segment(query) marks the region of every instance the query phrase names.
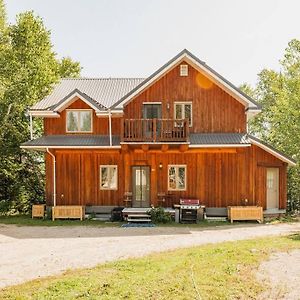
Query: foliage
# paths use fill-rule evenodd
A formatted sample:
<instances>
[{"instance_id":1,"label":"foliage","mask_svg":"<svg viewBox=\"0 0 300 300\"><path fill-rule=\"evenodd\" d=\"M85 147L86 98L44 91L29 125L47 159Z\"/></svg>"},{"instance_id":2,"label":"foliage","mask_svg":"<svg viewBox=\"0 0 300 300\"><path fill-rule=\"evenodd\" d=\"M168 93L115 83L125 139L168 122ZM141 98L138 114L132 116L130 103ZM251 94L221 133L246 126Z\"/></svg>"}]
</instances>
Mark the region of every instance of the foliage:
<instances>
[{"instance_id":1,"label":"foliage","mask_svg":"<svg viewBox=\"0 0 300 300\"><path fill-rule=\"evenodd\" d=\"M249 131L263 140L297 160L300 161L300 41L295 39L290 41L285 51L283 59L280 61L281 71L279 72L272 70L265 69L260 72L257 87L254 89L246 85L242 86L243 90L258 100L264 109L260 114L250 121ZM289 210L300 210L300 165L298 161L298 166L288 169L288 198Z\"/></svg>"},{"instance_id":2,"label":"foliage","mask_svg":"<svg viewBox=\"0 0 300 300\"><path fill-rule=\"evenodd\" d=\"M259 295L268 286L263 282L258 280L256 276L257 268L262 261L267 259L273 251L286 251L300 248L299 234L288 237L276 237L244 241L229 242L216 245L214 244L154 254L143 258L136 258L110 263L93 268L66 272L65 274L36 280L2 290L0 294L0 299L74 299L78 298L83 299L87 298L94 299L231 299L257 299Z\"/></svg>"},{"instance_id":3,"label":"foliage","mask_svg":"<svg viewBox=\"0 0 300 300\"><path fill-rule=\"evenodd\" d=\"M28 108L47 95L51 90L54 84L63 76L78 76L80 71L79 63L73 61L69 58L58 59L53 49L50 38L50 31L43 25L43 20L31 11L22 13L17 16L15 24L10 25L6 23L4 3L0 0L0 121L0 203L7 202L0 206L11 212L28 211L31 202L41 202L44 197L43 193L44 189L44 167L43 158L41 153L21 151L20 144L30 139L29 122L26 112ZM35 135L42 133L42 124L41 120L34 120Z\"/></svg>"},{"instance_id":4,"label":"foliage","mask_svg":"<svg viewBox=\"0 0 300 300\"><path fill-rule=\"evenodd\" d=\"M152 222L157 223L165 223L163 224L170 223L172 220L171 215L167 212L161 207L155 207L157 208L152 207L148 212L151 216L151 218Z\"/></svg>"}]
</instances>

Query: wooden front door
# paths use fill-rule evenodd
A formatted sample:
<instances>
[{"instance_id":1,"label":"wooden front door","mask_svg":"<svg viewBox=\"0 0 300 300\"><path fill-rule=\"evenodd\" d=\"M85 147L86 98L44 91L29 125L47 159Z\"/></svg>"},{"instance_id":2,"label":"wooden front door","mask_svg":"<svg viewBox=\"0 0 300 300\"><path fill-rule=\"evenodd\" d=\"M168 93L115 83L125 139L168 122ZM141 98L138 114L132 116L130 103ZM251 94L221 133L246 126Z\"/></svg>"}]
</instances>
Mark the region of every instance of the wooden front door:
<instances>
[{"instance_id":1,"label":"wooden front door","mask_svg":"<svg viewBox=\"0 0 300 300\"><path fill-rule=\"evenodd\" d=\"M132 169L133 196L133 201L132 203L133 207L150 207L150 167L148 166L133 166Z\"/></svg>"},{"instance_id":2,"label":"wooden front door","mask_svg":"<svg viewBox=\"0 0 300 300\"><path fill-rule=\"evenodd\" d=\"M267 178L266 182L267 198L267 209L270 209L279 208L279 168L267 168Z\"/></svg>"}]
</instances>

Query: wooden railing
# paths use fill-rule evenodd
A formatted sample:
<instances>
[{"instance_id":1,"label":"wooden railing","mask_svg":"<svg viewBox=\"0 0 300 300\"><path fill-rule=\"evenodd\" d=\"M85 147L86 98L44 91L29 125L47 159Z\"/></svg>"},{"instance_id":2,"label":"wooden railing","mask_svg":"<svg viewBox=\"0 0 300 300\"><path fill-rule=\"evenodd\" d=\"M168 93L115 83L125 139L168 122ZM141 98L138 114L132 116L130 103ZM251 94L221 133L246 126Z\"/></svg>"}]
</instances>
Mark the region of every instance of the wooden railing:
<instances>
[{"instance_id":1,"label":"wooden railing","mask_svg":"<svg viewBox=\"0 0 300 300\"><path fill-rule=\"evenodd\" d=\"M189 124L187 119L180 120L170 119L125 119L121 121L121 141L124 142L188 142L189 134Z\"/></svg>"}]
</instances>

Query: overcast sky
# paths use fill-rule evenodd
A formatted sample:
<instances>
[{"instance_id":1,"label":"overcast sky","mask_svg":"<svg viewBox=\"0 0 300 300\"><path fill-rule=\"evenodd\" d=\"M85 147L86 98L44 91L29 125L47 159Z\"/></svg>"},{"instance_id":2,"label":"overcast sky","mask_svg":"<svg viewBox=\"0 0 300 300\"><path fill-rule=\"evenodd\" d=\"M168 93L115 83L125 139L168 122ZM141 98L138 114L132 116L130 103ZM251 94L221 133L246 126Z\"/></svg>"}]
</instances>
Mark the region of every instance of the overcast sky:
<instances>
[{"instance_id":1,"label":"overcast sky","mask_svg":"<svg viewBox=\"0 0 300 300\"><path fill-rule=\"evenodd\" d=\"M256 83L258 73L264 68L279 69L278 61L282 56L288 42L293 38L300 38L300 1L294 0L222 0L113 0L6 0L9 22L14 22L16 14L28 10L33 10L37 14L42 17L47 27L52 33L52 41L56 52L61 56L69 56L80 62L83 68L82 75L89 77L142 77L147 76L183 49L186 48L236 85L247 82L252 85Z\"/></svg>"}]
</instances>

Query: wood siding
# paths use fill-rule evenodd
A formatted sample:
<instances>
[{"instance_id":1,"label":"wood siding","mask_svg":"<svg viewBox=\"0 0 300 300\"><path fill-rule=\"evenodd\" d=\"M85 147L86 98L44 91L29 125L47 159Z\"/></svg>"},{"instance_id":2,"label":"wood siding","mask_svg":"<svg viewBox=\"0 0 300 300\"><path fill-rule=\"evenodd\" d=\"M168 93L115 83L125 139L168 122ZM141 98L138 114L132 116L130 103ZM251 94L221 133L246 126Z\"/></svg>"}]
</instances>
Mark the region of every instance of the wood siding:
<instances>
[{"instance_id":1,"label":"wood siding","mask_svg":"<svg viewBox=\"0 0 300 300\"><path fill-rule=\"evenodd\" d=\"M143 118L142 111L143 102L162 102L162 118L169 119L174 118L174 102L187 101L192 102L193 116L193 125L190 131L193 132L246 132L246 122L245 107L232 97L196 70L191 66L189 66L189 75L186 77L179 76L179 66L177 66L151 86L126 105L124 109L124 118L131 119L139 119Z\"/></svg>"},{"instance_id":2,"label":"wood siding","mask_svg":"<svg viewBox=\"0 0 300 300\"><path fill-rule=\"evenodd\" d=\"M66 130L66 110L63 110L61 113L59 118L44 118L44 135L56 135L67 134L72 135L76 134L77 135L81 133L67 133ZM109 128L108 117L97 117L93 110L93 131L91 134L105 135L109 135ZM90 109L90 106L85 103L82 100L78 99L70 105L67 109ZM120 134L120 126L121 122L119 117L113 117L112 120L112 130L113 134Z\"/></svg>"},{"instance_id":3,"label":"wood siding","mask_svg":"<svg viewBox=\"0 0 300 300\"><path fill-rule=\"evenodd\" d=\"M157 198L157 192L167 192L168 176L168 164L185 164L187 168L187 191L171 191L174 195L174 203L178 203L180 197L198 198L208 207L222 207L238 205L243 205L248 198L248 205L261 205L266 209L266 167L279 166L280 178L279 182L280 208L285 208L286 202L286 164L256 146L227 150L210 149L181 152L176 150L163 152L158 149L144 152L140 149L123 151L112 150L108 151L90 150L83 151L75 150L56 150L57 188L57 205L110 205L114 206L123 205L123 192L132 191L132 186L131 172L132 166L145 165L150 166L151 172L150 178L151 186L151 204L158 205ZM100 190L99 173L99 165L118 165L118 190ZM53 196L52 189L52 158L46 153L46 160L47 182L46 186L47 204L51 205ZM161 162L162 169L158 168Z\"/></svg>"}]
</instances>

